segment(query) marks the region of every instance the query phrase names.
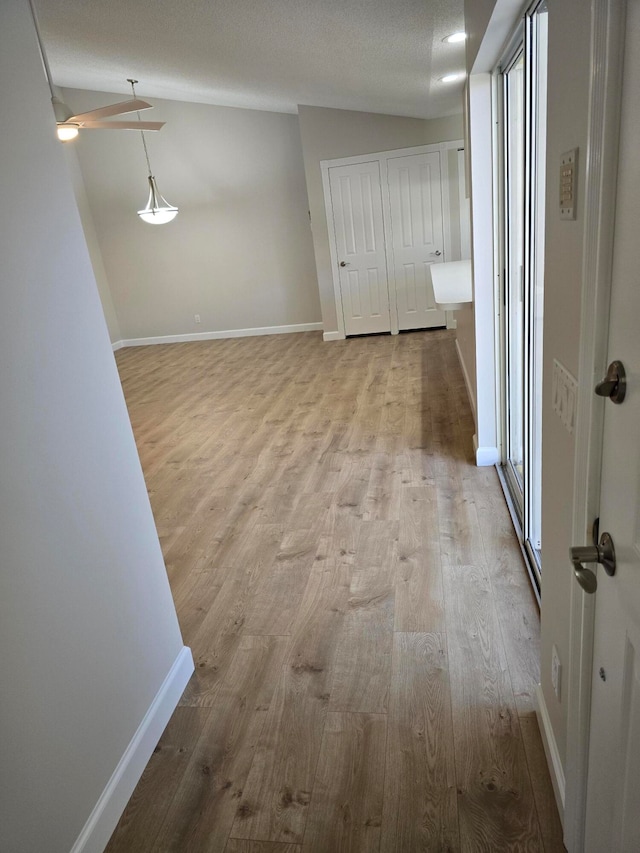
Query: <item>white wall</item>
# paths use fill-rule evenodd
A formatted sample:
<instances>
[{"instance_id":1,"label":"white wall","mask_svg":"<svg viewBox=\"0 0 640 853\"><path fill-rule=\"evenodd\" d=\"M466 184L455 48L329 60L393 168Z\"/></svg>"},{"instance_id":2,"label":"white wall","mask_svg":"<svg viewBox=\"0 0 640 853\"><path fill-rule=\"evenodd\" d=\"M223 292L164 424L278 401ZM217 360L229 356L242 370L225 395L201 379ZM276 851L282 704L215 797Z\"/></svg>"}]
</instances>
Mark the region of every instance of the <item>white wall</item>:
<instances>
[{"instance_id":1,"label":"white wall","mask_svg":"<svg viewBox=\"0 0 640 853\"><path fill-rule=\"evenodd\" d=\"M175 661L184 655L182 642L144 482L62 148L55 138L52 112L26 0L3 0L0 9L0 110L1 133L0 190L5 215L0 233L0 535L1 549L0 578L0 850L11 853L69 853Z\"/></svg>"},{"instance_id":2,"label":"white wall","mask_svg":"<svg viewBox=\"0 0 640 853\"><path fill-rule=\"evenodd\" d=\"M468 35L466 46L466 59L467 71L480 73L493 70L500 58L507 41L512 35L514 24L520 14L521 16L531 4L532 0L465 0L464 6L465 18L465 29Z\"/></svg>"},{"instance_id":3,"label":"white wall","mask_svg":"<svg viewBox=\"0 0 640 853\"><path fill-rule=\"evenodd\" d=\"M456 338L459 355L466 377L471 404L476 422L477 431L477 393L475 320L475 312L473 302L455 312L456 326Z\"/></svg>"},{"instance_id":4,"label":"white wall","mask_svg":"<svg viewBox=\"0 0 640 853\"><path fill-rule=\"evenodd\" d=\"M98 239L79 163L75 146L65 144L64 151L71 176L76 200L86 242L104 313L111 342L115 343L121 340L122 336Z\"/></svg>"},{"instance_id":5,"label":"white wall","mask_svg":"<svg viewBox=\"0 0 640 853\"><path fill-rule=\"evenodd\" d=\"M432 120L426 120L298 105L298 113L307 189L312 225L317 274L324 330L328 332L338 330L326 217L320 165L320 161L453 140L462 138L462 115Z\"/></svg>"},{"instance_id":6,"label":"white wall","mask_svg":"<svg viewBox=\"0 0 640 853\"><path fill-rule=\"evenodd\" d=\"M489 73L477 73L469 76L465 93L468 120L472 133L465 143L468 148L466 163L471 175L470 210L473 281L473 303L456 313L458 351L469 389L476 427L476 461L478 465L494 465L499 459L499 432L496 408L498 390L496 378L496 309L494 303L496 272L494 268L494 210L493 187L494 182L492 90L491 77Z\"/></svg>"},{"instance_id":7,"label":"white wall","mask_svg":"<svg viewBox=\"0 0 640 853\"><path fill-rule=\"evenodd\" d=\"M467 34L466 47L466 58L467 70L471 71L477 55L483 41L487 37L491 16L500 0L465 0L464 8L465 28Z\"/></svg>"},{"instance_id":8,"label":"white wall","mask_svg":"<svg viewBox=\"0 0 640 853\"><path fill-rule=\"evenodd\" d=\"M556 644L563 664L569 665L569 615L571 585L575 583L568 559L572 530L575 436L567 433L551 406L553 362L557 358L574 376L578 378L584 215L584 197L590 67L590 14L579 0L565 0L559 4L549 4L549 101L548 105L546 230L545 263L543 397L543 485L542 528L543 560L541 666L541 685L562 760L566 758L567 690L557 702L551 683L551 648ZM575 147L580 149L576 221L560 221L557 189L561 154Z\"/></svg>"},{"instance_id":9,"label":"white wall","mask_svg":"<svg viewBox=\"0 0 640 853\"><path fill-rule=\"evenodd\" d=\"M475 316L473 302L456 311L454 315L456 326L456 337L459 356L465 375L465 380L477 429L477 396L476 389ZM451 255L450 260L456 260L463 257L468 258L470 254L462 254L461 249L460 192L464 193L464 175L459 167L458 151L451 148L448 152L449 187L449 195L451 226ZM469 200L465 198L465 204L469 207ZM459 181L463 181L461 189Z\"/></svg>"},{"instance_id":10,"label":"white wall","mask_svg":"<svg viewBox=\"0 0 640 853\"><path fill-rule=\"evenodd\" d=\"M472 340L475 344L475 363L464 364L468 376L476 376L476 460L479 465L491 465L499 461L497 404L498 388L496 377L497 348L496 344L497 310L495 303L496 273L494 266L494 224L496 220L494 207L493 190L494 177L493 142L492 88L490 74L484 73L471 75L468 82L469 104L469 119L472 130L470 145L470 159L472 179L471 206L473 277L473 331L468 323L462 326L459 336L461 353L470 354Z\"/></svg>"},{"instance_id":11,"label":"white wall","mask_svg":"<svg viewBox=\"0 0 640 853\"><path fill-rule=\"evenodd\" d=\"M449 218L451 246L450 255L446 260L461 260L460 202L460 192L458 170L458 149L452 148L444 153L447 160L448 177L449 177L447 190L449 207Z\"/></svg>"},{"instance_id":12,"label":"white wall","mask_svg":"<svg viewBox=\"0 0 640 853\"><path fill-rule=\"evenodd\" d=\"M477 362L476 353L477 345L475 333L476 320L475 315L475 305L473 301L468 305L456 312L456 323L457 331L456 338L459 358L464 372L470 397L476 425L476 439L477 437ZM473 261L473 246L474 242L473 225L473 212L471 194L471 149L469 129L470 98L469 93L470 84L468 78L463 97L464 153L464 190L469 207L469 220L471 256ZM471 21L465 20L465 29L470 32ZM467 43L467 63L469 60L469 44L470 38L468 34ZM475 287L473 297L475 301Z\"/></svg>"},{"instance_id":13,"label":"white wall","mask_svg":"<svg viewBox=\"0 0 640 853\"><path fill-rule=\"evenodd\" d=\"M557 701L551 683L551 649L555 644L565 668L569 663L569 608L571 584L575 583L567 556L571 541L574 470L574 437L565 430L552 408L551 397L553 360L557 359L577 377L580 336L579 323L582 279L584 170L586 154L589 81L590 17L588 7L579 0L564 0L549 4L549 84L547 146L547 215L545 257L544 352L543 383L542 592L541 687L550 721L551 735L557 746L561 764L566 765L567 721L566 688ZM513 26L523 5L518 2L465 0L465 13L473 34L467 64L480 77L498 59L500 46L504 43L506 15L510 7ZM561 221L558 214L557 189L560 157L563 152L577 146L580 150L577 217L575 221ZM482 22L491 19L497 25L483 34ZM569 684L566 668L562 683Z\"/></svg>"},{"instance_id":14,"label":"white wall","mask_svg":"<svg viewBox=\"0 0 640 853\"><path fill-rule=\"evenodd\" d=\"M126 339L312 323L321 320L297 116L153 99L154 108L143 117L168 122L159 133L146 135L151 161L161 193L181 210L174 222L164 226L148 226L135 214L147 201L146 165L139 133L100 131L80 133L76 147L122 337ZM124 96L65 89L64 95L73 110L83 110L122 100ZM144 97L144 82L139 83L138 95ZM195 313L201 316L201 325L194 324Z\"/></svg>"}]
</instances>

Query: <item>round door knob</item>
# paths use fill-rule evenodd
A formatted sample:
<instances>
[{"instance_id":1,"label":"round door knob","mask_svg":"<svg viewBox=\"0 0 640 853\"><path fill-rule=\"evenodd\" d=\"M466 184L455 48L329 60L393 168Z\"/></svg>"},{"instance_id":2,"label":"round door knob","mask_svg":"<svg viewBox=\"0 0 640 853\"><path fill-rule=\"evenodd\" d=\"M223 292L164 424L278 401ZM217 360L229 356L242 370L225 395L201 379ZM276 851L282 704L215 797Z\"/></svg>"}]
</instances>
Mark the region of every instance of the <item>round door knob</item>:
<instances>
[{"instance_id":1,"label":"round door knob","mask_svg":"<svg viewBox=\"0 0 640 853\"><path fill-rule=\"evenodd\" d=\"M341 261L340 264L341 267L345 267L345 266L349 265L349 263L344 261Z\"/></svg>"},{"instance_id":2,"label":"round door knob","mask_svg":"<svg viewBox=\"0 0 640 853\"><path fill-rule=\"evenodd\" d=\"M437 256L439 256L443 253L439 250L436 250L436 251L431 254L433 254Z\"/></svg>"}]
</instances>

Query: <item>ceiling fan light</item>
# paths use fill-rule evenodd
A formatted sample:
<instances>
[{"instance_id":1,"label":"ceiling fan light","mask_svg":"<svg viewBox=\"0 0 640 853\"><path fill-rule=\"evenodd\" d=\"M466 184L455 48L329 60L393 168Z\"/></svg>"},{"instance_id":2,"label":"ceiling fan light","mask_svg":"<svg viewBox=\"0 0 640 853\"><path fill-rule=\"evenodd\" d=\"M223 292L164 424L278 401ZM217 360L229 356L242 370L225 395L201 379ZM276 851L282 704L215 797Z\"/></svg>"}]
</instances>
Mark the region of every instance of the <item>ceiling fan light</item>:
<instances>
[{"instance_id":1,"label":"ceiling fan light","mask_svg":"<svg viewBox=\"0 0 640 853\"><path fill-rule=\"evenodd\" d=\"M150 187L150 192L146 208L137 212L143 221L152 224L165 224L173 220L178 212L178 208L169 204L159 192L156 185L155 177L149 175L148 179Z\"/></svg>"},{"instance_id":2,"label":"ceiling fan light","mask_svg":"<svg viewBox=\"0 0 640 853\"><path fill-rule=\"evenodd\" d=\"M57 127L57 135L59 140L63 142L69 141L76 138L79 133L79 129L77 125L67 124L59 124Z\"/></svg>"}]
</instances>

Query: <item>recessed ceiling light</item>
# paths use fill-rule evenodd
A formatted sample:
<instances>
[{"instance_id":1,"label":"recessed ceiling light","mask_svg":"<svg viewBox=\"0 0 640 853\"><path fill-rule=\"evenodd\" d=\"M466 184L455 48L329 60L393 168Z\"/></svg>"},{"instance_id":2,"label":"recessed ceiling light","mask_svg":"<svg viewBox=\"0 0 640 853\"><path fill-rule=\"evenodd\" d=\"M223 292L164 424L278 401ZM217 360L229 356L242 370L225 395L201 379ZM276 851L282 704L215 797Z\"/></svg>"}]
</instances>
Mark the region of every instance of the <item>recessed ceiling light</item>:
<instances>
[{"instance_id":1,"label":"recessed ceiling light","mask_svg":"<svg viewBox=\"0 0 640 853\"><path fill-rule=\"evenodd\" d=\"M467 36L465 32L456 32L444 38L443 41L450 43L457 43L465 41Z\"/></svg>"},{"instance_id":2,"label":"recessed ceiling light","mask_svg":"<svg viewBox=\"0 0 640 853\"><path fill-rule=\"evenodd\" d=\"M460 80L465 76L461 73L455 73L449 74L444 76L440 78L440 82L447 83L452 83Z\"/></svg>"}]
</instances>

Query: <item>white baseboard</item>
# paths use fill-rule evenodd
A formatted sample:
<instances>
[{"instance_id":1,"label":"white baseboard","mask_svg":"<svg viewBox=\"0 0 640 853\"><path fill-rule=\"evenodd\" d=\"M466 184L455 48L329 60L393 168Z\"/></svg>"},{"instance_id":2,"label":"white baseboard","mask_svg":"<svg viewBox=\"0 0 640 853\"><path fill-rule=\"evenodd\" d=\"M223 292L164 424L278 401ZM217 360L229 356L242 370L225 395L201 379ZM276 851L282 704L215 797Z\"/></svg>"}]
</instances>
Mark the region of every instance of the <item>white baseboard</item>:
<instances>
[{"instance_id":1,"label":"white baseboard","mask_svg":"<svg viewBox=\"0 0 640 853\"><path fill-rule=\"evenodd\" d=\"M114 352L124 347L124 345L125 345L123 340L121 340L116 342L112 342L112 348Z\"/></svg>"},{"instance_id":2,"label":"white baseboard","mask_svg":"<svg viewBox=\"0 0 640 853\"><path fill-rule=\"evenodd\" d=\"M500 455L497 447L479 447L477 443L477 436L474 434L473 439L476 461L476 465L479 467L483 467L496 465L500 460Z\"/></svg>"},{"instance_id":3,"label":"white baseboard","mask_svg":"<svg viewBox=\"0 0 640 853\"><path fill-rule=\"evenodd\" d=\"M328 332L324 331L323 334L323 340L326 341L345 340L345 335L338 331L332 331Z\"/></svg>"},{"instance_id":4,"label":"white baseboard","mask_svg":"<svg viewBox=\"0 0 640 853\"><path fill-rule=\"evenodd\" d=\"M314 331L322 331L322 323L307 323L301 324L215 331L141 338L125 339L119 342L118 348L140 346L223 339L233 338Z\"/></svg>"},{"instance_id":5,"label":"white baseboard","mask_svg":"<svg viewBox=\"0 0 640 853\"><path fill-rule=\"evenodd\" d=\"M555 797L561 821L564 829L565 795L565 776L547 708L541 686L537 685L535 695L536 714L540 730Z\"/></svg>"},{"instance_id":6,"label":"white baseboard","mask_svg":"<svg viewBox=\"0 0 640 853\"><path fill-rule=\"evenodd\" d=\"M127 747L114 772L72 848L71 853L102 853L144 770L194 670L194 665L191 650L185 646L181 650L130 743Z\"/></svg>"},{"instance_id":7,"label":"white baseboard","mask_svg":"<svg viewBox=\"0 0 640 853\"><path fill-rule=\"evenodd\" d=\"M470 380L465 362L460 349L458 340L456 339L455 345L459 361L463 375L470 405L475 423L477 428L477 410L475 396Z\"/></svg>"}]
</instances>

